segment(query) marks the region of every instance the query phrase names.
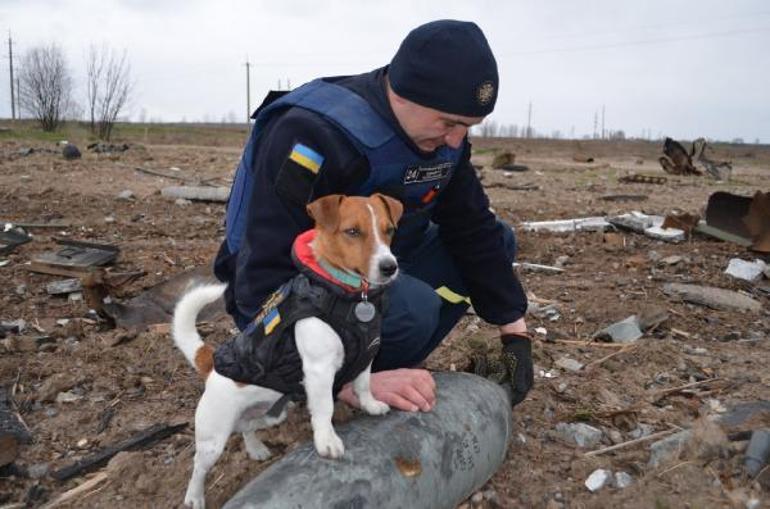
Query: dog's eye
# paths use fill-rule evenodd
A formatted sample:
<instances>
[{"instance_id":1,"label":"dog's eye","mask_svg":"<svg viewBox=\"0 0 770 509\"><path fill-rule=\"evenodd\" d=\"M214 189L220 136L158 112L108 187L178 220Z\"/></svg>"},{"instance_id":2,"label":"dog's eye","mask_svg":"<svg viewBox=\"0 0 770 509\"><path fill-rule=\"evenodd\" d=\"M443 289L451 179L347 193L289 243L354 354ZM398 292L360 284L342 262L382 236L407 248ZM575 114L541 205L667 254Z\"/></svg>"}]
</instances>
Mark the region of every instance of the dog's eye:
<instances>
[{"instance_id":1,"label":"dog's eye","mask_svg":"<svg viewBox=\"0 0 770 509\"><path fill-rule=\"evenodd\" d=\"M361 231L357 228L350 228L343 231L348 236L352 238L356 238L361 236Z\"/></svg>"},{"instance_id":2,"label":"dog's eye","mask_svg":"<svg viewBox=\"0 0 770 509\"><path fill-rule=\"evenodd\" d=\"M394 226L391 225L386 228L385 233L387 236L392 237L395 233L396 230Z\"/></svg>"}]
</instances>

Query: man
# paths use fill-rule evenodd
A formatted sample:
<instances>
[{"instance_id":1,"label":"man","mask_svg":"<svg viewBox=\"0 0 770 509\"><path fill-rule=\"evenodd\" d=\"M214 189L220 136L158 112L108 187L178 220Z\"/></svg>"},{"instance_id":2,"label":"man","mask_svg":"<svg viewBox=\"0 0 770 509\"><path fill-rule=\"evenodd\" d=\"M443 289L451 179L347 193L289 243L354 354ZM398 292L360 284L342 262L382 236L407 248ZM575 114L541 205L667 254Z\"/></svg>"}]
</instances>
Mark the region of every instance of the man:
<instances>
[{"instance_id":1,"label":"man","mask_svg":"<svg viewBox=\"0 0 770 509\"><path fill-rule=\"evenodd\" d=\"M278 98L272 93L255 113L255 124L237 171L227 210L227 236L215 260L215 274L229 285L226 295L227 308L242 330L258 314L265 299L296 272L289 255L294 237L313 226L305 207L311 201L329 194L368 195L376 191L400 199L405 211L391 246L402 272L387 292L390 304L384 317L380 350L372 365L372 392L376 398L404 411L429 411L435 403L435 386L430 373L417 367L456 324L472 301L477 314L499 327L515 405L522 400L532 385L531 347L524 318L527 301L511 266L515 253L514 233L489 211L489 203L470 162L469 127L480 123L494 108L498 89L497 63L481 30L473 23L443 19L420 26L405 38L390 65L362 75L318 79ZM338 396L352 405L358 402L348 386Z\"/></svg>"}]
</instances>

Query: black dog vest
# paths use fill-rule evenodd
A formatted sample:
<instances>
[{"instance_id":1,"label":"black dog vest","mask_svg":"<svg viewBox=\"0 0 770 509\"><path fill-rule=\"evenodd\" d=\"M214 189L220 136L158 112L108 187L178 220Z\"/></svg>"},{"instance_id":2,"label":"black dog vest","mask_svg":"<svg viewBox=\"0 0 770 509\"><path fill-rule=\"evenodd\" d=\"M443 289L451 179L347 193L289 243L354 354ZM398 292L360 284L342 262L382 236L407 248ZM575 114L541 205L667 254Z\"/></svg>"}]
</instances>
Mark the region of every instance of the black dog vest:
<instances>
[{"instance_id":1,"label":"black dog vest","mask_svg":"<svg viewBox=\"0 0 770 509\"><path fill-rule=\"evenodd\" d=\"M379 350L384 287L368 290L364 282L363 287L354 287L339 280L315 260L309 245L316 231L310 230L297 237L292 250L292 258L300 273L282 286L267 299L260 312L250 325L236 337L218 347L214 354L214 367L218 373L239 382L267 387L287 395L294 400L304 399L302 363L295 341L294 324L302 318L317 317L330 325L339 336L344 346L344 362L335 375L333 390L335 397L343 386L357 377L371 362Z\"/></svg>"}]
</instances>

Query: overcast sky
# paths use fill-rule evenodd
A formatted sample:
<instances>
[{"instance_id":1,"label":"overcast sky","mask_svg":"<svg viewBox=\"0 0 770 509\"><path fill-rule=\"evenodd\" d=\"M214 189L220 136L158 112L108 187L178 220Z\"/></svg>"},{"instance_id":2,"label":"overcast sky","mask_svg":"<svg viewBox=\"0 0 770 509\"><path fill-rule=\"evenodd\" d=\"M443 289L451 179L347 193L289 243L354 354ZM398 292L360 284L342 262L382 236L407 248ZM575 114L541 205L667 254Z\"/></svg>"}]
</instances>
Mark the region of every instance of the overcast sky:
<instances>
[{"instance_id":1,"label":"overcast sky","mask_svg":"<svg viewBox=\"0 0 770 509\"><path fill-rule=\"evenodd\" d=\"M128 113L134 119L209 121L246 117L246 58L252 63L251 79L252 107L272 88L298 85L319 76L361 73L388 63L403 37L415 26L434 19L450 18L474 21L484 30L497 58L501 79L499 100L491 119L501 124L526 125L528 105L532 101L532 126L540 132L580 136L593 133L594 115L604 107L606 129L623 129L627 135L661 134L690 139L700 136L720 139L770 142L770 4L762 0L674 0L624 1L536 0L506 1L464 0L310 1L272 0L0 0L0 29L13 35L15 60L29 48L54 42L63 48L76 82L75 97L84 104L85 54L90 44L105 44L128 52L136 85ZM7 41L0 62L0 117L10 117Z\"/></svg>"}]
</instances>

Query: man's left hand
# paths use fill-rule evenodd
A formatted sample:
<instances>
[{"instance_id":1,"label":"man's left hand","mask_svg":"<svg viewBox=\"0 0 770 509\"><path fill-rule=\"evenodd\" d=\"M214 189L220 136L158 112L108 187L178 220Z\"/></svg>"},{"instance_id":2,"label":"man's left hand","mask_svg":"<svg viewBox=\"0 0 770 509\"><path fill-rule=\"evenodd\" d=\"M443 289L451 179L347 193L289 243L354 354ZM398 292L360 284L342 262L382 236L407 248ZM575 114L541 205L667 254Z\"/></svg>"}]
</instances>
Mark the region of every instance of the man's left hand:
<instances>
[{"instance_id":1,"label":"man's left hand","mask_svg":"<svg viewBox=\"0 0 770 509\"><path fill-rule=\"evenodd\" d=\"M523 401L527 394L534 384L534 374L531 351L532 347L530 337L525 333L514 333L512 334L501 334L501 342L503 343L502 360L505 365L512 391L512 407Z\"/></svg>"}]
</instances>

